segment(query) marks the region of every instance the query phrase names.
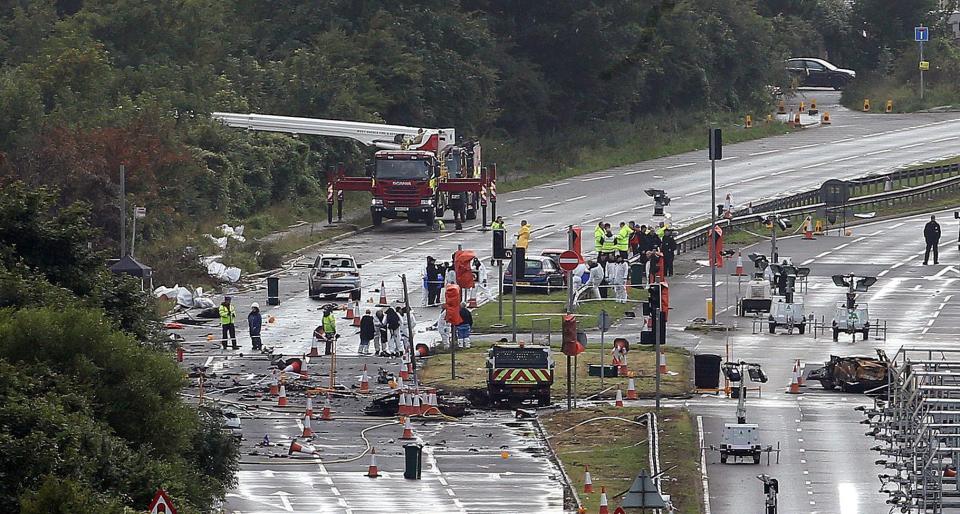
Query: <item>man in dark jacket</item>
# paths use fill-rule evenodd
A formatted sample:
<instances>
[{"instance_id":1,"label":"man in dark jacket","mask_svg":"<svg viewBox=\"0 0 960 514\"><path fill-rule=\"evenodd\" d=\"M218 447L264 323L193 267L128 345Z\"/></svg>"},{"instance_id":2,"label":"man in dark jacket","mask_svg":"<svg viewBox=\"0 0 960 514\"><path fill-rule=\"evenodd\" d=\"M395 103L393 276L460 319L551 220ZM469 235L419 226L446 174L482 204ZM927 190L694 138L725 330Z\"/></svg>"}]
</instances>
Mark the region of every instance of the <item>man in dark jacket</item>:
<instances>
[{"instance_id":1,"label":"man in dark jacket","mask_svg":"<svg viewBox=\"0 0 960 514\"><path fill-rule=\"evenodd\" d=\"M434 258L432 256L427 258L426 277L428 288L428 305L432 306L438 304L439 302L440 291L442 287L442 279L439 279L439 269Z\"/></svg>"},{"instance_id":2,"label":"man in dark jacket","mask_svg":"<svg viewBox=\"0 0 960 514\"><path fill-rule=\"evenodd\" d=\"M387 308L385 315L385 320L388 332L388 337L387 354L391 357L399 357L403 355L403 350L401 342L400 331L401 322L400 317L396 310L392 306Z\"/></svg>"},{"instance_id":3,"label":"man in dark jacket","mask_svg":"<svg viewBox=\"0 0 960 514\"><path fill-rule=\"evenodd\" d=\"M668 229L665 233L663 238L661 247L663 255L663 264L666 276L673 276L673 265L675 253L678 247L674 232L673 230Z\"/></svg>"},{"instance_id":4,"label":"man in dark jacket","mask_svg":"<svg viewBox=\"0 0 960 514\"><path fill-rule=\"evenodd\" d=\"M262 348L262 342L260 337L262 325L262 317L260 312L258 303L254 302L251 306L251 310L247 318L248 320L249 334L251 338L252 348L255 351L260 351Z\"/></svg>"},{"instance_id":5,"label":"man in dark jacket","mask_svg":"<svg viewBox=\"0 0 960 514\"><path fill-rule=\"evenodd\" d=\"M923 233L926 245L923 264L928 265L929 256L932 248L934 260L934 264L938 264L938 246L941 233L941 228L938 222L935 221L935 215L930 215L930 221L925 225Z\"/></svg>"},{"instance_id":6,"label":"man in dark jacket","mask_svg":"<svg viewBox=\"0 0 960 514\"><path fill-rule=\"evenodd\" d=\"M376 329L373 317L371 311L367 309L361 319L359 329L359 337L360 341L358 351L358 355L369 355L369 344L376 336Z\"/></svg>"}]
</instances>

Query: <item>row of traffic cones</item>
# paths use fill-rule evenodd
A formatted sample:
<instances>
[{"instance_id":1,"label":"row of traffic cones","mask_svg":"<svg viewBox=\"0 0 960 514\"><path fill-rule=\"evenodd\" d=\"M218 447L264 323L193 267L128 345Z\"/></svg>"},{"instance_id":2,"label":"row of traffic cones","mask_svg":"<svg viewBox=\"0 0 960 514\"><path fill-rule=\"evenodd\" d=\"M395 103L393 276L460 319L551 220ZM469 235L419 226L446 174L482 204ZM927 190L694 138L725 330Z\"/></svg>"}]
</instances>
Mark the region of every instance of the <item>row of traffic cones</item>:
<instances>
[{"instance_id":1,"label":"row of traffic cones","mask_svg":"<svg viewBox=\"0 0 960 514\"><path fill-rule=\"evenodd\" d=\"M584 469L584 483L583 494L593 494L594 490L591 475L589 471L589 467L585 464ZM609 505L605 487L601 486L600 491L599 514L609 514ZM614 512L614 514L622 513L626 512L619 506ZM579 512L586 512L582 507Z\"/></svg>"}]
</instances>

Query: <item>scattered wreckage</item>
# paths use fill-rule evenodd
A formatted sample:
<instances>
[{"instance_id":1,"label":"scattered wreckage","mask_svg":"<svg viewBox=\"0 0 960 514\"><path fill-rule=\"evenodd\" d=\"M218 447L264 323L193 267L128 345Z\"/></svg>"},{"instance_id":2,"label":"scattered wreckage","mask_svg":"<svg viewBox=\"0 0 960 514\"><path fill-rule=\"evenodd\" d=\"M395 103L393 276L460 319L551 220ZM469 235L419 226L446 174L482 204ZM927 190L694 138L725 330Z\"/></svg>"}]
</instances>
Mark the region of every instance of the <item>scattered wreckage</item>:
<instances>
[{"instance_id":1,"label":"scattered wreckage","mask_svg":"<svg viewBox=\"0 0 960 514\"><path fill-rule=\"evenodd\" d=\"M857 356L842 357L831 355L830 360L822 367L814 370L809 373L807 380L818 380L824 389L833 390L838 388L844 392L850 393L885 394L888 383L889 361L884 350L877 349L877 358Z\"/></svg>"}]
</instances>

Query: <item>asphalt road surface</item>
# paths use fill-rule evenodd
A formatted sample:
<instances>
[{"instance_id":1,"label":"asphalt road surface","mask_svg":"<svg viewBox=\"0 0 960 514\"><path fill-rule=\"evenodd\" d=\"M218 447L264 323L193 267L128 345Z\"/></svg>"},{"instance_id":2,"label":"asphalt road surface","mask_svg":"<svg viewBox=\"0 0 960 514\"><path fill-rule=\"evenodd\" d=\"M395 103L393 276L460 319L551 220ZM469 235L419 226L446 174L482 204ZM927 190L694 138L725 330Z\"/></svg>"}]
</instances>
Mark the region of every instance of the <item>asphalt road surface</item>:
<instances>
[{"instance_id":1,"label":"asphalt road surface","mask_svg":"<svg viewBox=\"0 0 960 514\"><path fill-rule=\"evenodd\" d=\"M564 507L558 469L536 448L539 443L528 422L514 427L495 417L429 423L417 431L428 447L423 480L412 485L400 477L399 425L370 429L371 444L381 452L386 478L372 481L363 477L367 456L349 463L324 465L265 455L283 453L297 431L304 398L293 396L291 409L257 412L244 421L244 459L238 487L227 497L227 512L502 512L517 511L558 512ZM761 361L770 378L759 400L750 397L750 420L761 423L765 442L782 445L780 465L719 465L717 455L707 455L712 513L757 512L761 503L761 483L754 478L761 469L782 480L781 512L883 513L869 441L852 408L864 398L820 391L811 385L800 398L783 393L794 358L813 363L825 360L831 352L871 354L872 344L831 343L829 336L751 335L748 323L729 338L736 358ZM726 147L717 169L717 203L730 191L737 205L817 187L823 180L858 176L959 153L960 114L867 115L836 107L836 92L809 92L834 119L831 126ZM499 196L498 211L507 218L508 234L516 230L521 218L529 220L535 232L529 253L565 246L567 225L583 225L587 246L597 220L651 222L652 204L642 190L653 187L666 190L673 200L667 210L679 226L709 216L709 163L703 150L594 173ZM890 330L884 347L893 348L910 337L949 338L953 296L932 290L960 278L960 264L935 270L914 266L919 228L891 224L855 230L852 238L781 242L781 253L814 268L806 301L812 310L830 319L833 304L844 295L828 278L839 269L865 273L886 271L870 298L871 316L888 319ZM402 221L322 246L321 251L353 254L363 265L363 301L375 300L382 281L391 302L401 297L400 274L407 275L414 306L419 304L421 270L428 254L445 261L459 245L489 257L490 237L475 221L460 232L435 233ZM320 323L319 303L307 299L304 267L281 273L282 305L268 308L263 289L237 295L241 313L251 301L258 301L273 319L264 332L264 343L285 354L308 352L312 328ZM366 448L360 433L378 420L345 420L325 424L319 441L327 460L349 459ZM671 283L677 310L672 319L687 319L702 314L705 276L689 254L680 265L691 272ZM188 355L188 363L201 363L250 383L265 369L262 360L232 352L197 351ZM693 399L687 404L703 417L705 444L716 444L722 422L734 419L734 401L710 397ZM338 342L340 383L352 388L361 366L396 368L396 359L347 357L356 350L356 338L351 335ZM672 343L721 354L726 338L682 333L671 326ZM357 417L361 401L334 399L334 409L346 418ZM420 339L431 336L422 328L436 320L437 309L416 309ZM217 328L197 328L184 335L191 341ZM273 446L256 449L262 433L271 435ZM956 250L944 249L941 262L957 261ZM889 234L903 227L910 245ZM722 300L735 296L734 284L727 283ZM353 334L345 320L339 322L341 333ZM627 322L614 330L633 331ZM490 433L488 445L476 439Z\"/></svg>"}]
</instances>

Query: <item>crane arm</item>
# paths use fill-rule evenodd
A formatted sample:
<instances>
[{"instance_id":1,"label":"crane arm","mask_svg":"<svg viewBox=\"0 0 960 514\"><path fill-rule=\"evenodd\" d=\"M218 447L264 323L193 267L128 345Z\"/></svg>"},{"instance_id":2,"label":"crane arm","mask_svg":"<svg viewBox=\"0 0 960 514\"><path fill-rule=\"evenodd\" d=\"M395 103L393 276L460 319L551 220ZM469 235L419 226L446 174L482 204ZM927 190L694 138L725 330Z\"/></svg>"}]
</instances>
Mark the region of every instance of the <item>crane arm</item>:
<instances>
[{"instance_id":1,"label":"crane arm","mask_svg":"<svg viewBox=\"0 0 960 514\"><path fill-rule=\"evenodd\" d=\"M455 144L455 129L434 129L348 121L256 114L248 114L221 112L215 112L210 115L228 126L252 130L349 138L370 146L390 150L406 149L431 151L439 154L447 147Z\"/></svg>"}]
</instances>

